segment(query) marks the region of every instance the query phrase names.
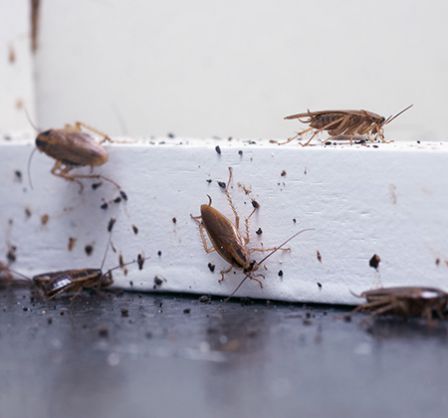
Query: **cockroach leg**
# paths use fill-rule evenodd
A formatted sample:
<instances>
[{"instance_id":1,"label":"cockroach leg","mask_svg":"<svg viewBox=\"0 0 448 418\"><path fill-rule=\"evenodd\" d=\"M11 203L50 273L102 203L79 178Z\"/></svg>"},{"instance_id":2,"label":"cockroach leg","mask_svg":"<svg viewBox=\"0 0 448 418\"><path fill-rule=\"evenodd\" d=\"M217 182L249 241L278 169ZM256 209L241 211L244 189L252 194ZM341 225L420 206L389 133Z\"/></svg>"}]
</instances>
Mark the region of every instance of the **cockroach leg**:
<instances>
[{"instance_id":1,"label":"cockroach leg","mask_svg":"<svg viewBox=\"0 0 448 418\"><path fill-rule=\"evenodd\" d=\"M209 254L215 251L216 251L212 244L211 248L210 246L208 248L206 235L205 228L201 220L201 216L194 216L190 214L190 216L195 222L198 226L201 240L203 247L207 254Z\"/></svg>"},{"instance_id":2,"label":"cockroach leg","mask_svg":"<svg viewBox=\"0 0 448 418\"><path fill-rule=\"evenodd\" d=\"M233 213L235 218L235 225L237 230L239 230L239 226L240 218L234 205L233 202L232 198L229 191L230 185L232 181L233 175L233 171L231 167L229 167L229 176L225 191L226 198ZM210 204L211 206L211 201Z\"/></svg>"},{"instance_id":3,"label":"cockroach leg","mask_svg":"<svg viewBox=\"0 0 448 418\"><path fill-rule=\"evenodd\" d=\"M79 181L75 179L75 177L69 174L70 168L72 167L68 166L63 167L63 165L61 161L57 160L56 161L52 169L51 168L51 173L56 176L72 182L76 182L80 188L79 193L83 193L82 192L84 188L83 184Z\"/></svg>"},{"instance_id":4,"label":"cockroach leg","mask_svg":"<svg viewBox=\"0 0 448 418\"><path fill-rule=\"evenodd\" d=\"M220 270L221 279L218 280L219 283L222 283L225 279L225 275L229 273L233 268L233 267L231 264L228 268L221 271Z\"/></svg>"}]
</instances>

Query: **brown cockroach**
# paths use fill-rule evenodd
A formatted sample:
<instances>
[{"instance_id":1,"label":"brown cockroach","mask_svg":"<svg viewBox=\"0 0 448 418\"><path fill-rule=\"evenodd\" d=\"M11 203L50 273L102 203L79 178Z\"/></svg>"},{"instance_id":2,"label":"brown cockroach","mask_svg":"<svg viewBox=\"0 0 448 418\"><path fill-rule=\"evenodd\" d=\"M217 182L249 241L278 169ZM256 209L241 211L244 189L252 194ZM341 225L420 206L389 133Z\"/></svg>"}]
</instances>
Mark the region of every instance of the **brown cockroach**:
<instances>
[{"instance_id":1,"label":"brown cockroach","mask_svg":"<svg viewBox=\"0 0 448 418\"><path fill-rule=\"evenodd\" d=\"M113 184L119 191L121 188L115 181L99 174L72 174L71 172L75 167L90 166L93 171L93 167L104 165L108 160L108 154L106 150L101 144L106 141L112 142L111 138L100 131L81 122L77 122L73 125L66 124L64 128L60 129L51 129L44 131L38 133L35 142L36 147L31 154L28 163L28 177L32 188L30 172L30 166L32 158L36 149L52 158L56 160L50 172L56 176L61 177L68 181L75 182L79 185L81 193L84 187L82 183L79 179L101 179ZM98 142L86 131L92 132L102 137L102 141ZM38 130L29 119L34 128Z\"/></svg>"},{"instance_id":2,"label":"brown cockroach","mask_svg":"<svg viewBox=\"0 0 448 418\"><path fill-rule=\"evenodd\" d=\"M379 140L382 142L388 142L384 137L384 127L414 105L410 105L398 113L387 118L372 112L364 110L328 110L312 112L308 110L307 112L286 116L285 120L297 119L302 123L310 126L279 144L285 144L290 142L297 138L301 138L311 131L311 135L307 141L300 145L307 146L320 132L327 131L331 140L349 140L351 144L354 139L366 140L371 142Z\"/></svg>"},{"instance_id":3,"label":"brown cockroach","mask_svg":"<svg viewBox=\"0 0 448 418\"><path fill-rule=\"evenodd\" d=\"M103 273L102 269L104 265L109 247L111 243L110 237L100 268L90 268L74 269L52 272L48 272L33 276L32 281L35 286L45 298L50 299L62 294L74 292L74 297L84 289L90 289L99 290L110 286L113 282L112 271L128 265L138 263L138 261L134 260L123 265L119 265L112 268ZM150 257L145 257L144 260L148 259Z\"/></svg>"},{"instance_id":4,"label":"brown cockroach","mask_svg":"<svg viewBox=\"0 0 448 418\"><path fill-rule=\"evenodd\" d=\"M235 293L247 278L257 281L262 288L263 286L261 281L258 277L264 278L263 274L254 274L265 260L279 250L286 251L290 249L282 247L298 235L307 230L302 230L293 235L279 246L271 248L249 248L248 245L250 241L249 232L249 221L252 216L259 207L257 203L253 209L249 216L245 219L245 233L243 236L240 231L240 218L233 203L229 190L232 178L232 170L229 166L229 179L224 191L227 199L235 218L235 223L233 223L219 211L212 206L212 200L209 195L209 204L204 204L200 206L201 216L196 216L190 215L193 220L198 224L200 235L204 249L207 254L211 253L215 251L225 260L231 265L228 268L221 271L221 278L219 282L223 281L226 274L230 272L233 268L241 268L246 275L230 297ZM250 257L255 252L268 252L270 253L258 262ZM206 238L207 233L212 245L208 246Z\"/></svg>"},{"instance_id":5,"label":"brown cockroach","mask_svg":"<svg viewBox=\"0 0 448 418\"><path fill-rule=\"evenodd\" d=\"M370 312L374 315L390 314L404 316L420 316L428 320L432 320L434 312L440 319L444 318L444 310L446 309L448 301L448 294L440 289L429 287L405 287L396 287L380 288L366 291L354 296L365 298L367 302L358 306L354 311L361 312Z\"/></svg>"}]
</instances>

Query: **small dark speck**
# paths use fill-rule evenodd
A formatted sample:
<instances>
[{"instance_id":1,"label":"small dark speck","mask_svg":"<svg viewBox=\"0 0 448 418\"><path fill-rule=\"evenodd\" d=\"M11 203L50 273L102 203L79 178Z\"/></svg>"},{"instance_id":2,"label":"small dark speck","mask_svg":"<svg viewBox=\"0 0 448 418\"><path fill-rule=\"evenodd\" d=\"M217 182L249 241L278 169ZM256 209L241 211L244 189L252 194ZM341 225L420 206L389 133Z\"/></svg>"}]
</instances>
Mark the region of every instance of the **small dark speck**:
<instances>
[{"instance_id":1,"label":"small dark speck","mask_svg":"<svg viewBox=\"0 0 448 418\"><path fill-rule=\"evenodd\" d=\"M154 285L156 286L160 286L163 284L163 280L160 277L156 276L154 278Z\"/></svg>"},{"instance_id":2,"label":"small dark speck","mask_svg":"<svg viewBox=\"0 0 448 418\"><path fill-rule=\"evenodd\" d=\"M121 197L117 197L112 201L115 203L120 203L122 199Z\"/></svg>"},{"instance_id":3,"label":"small dark speck","mask_svg":"<svg viewBox=\"0 0 448 418\"><path fill-rule=\"evenodd\" d=\"M257 209L261 206L260 205L256 200L252 199L251 204L252 202L252 206L256 209Z\"/></svg>"},{"instance_id":4,"label":"small dark speck","mask_svg":"<svg viewBox=\"0 0 448 418\"><path fill-rule=\"evenodd\" d=\"M284 177L285 177L287 173L284 169L281 173L281 176Z\"/></svg>"},{"instance_id":5,"label":"small dark speck","mask_svg":"<svg viewBox=\"0 0 448 418\"><path fill-rule=\"evenodd\" d=\"M303 325L308 326L312 325L312 321L309 319L304 319L303 321Z\"/></svg>"},{"instance_id":6,"label":"small dark speck","mask_svg":"<svg viewBox=\"0 0 448 418\"><path fill-rule=\"evenodd\" d=\"M279 277L283 277L283 271L281 270L279 270L278 275Z\"/></svg>"},{"instance_id":7,"label":"small dark speck","mask_svg":"<svg viewBox=\"0 0 448 418\"><path fill-rule=\"evenodd\" d=\"M322 289L322 284L319 282L317 282L317 285L320 290Z\"/></svg>"},{"instance_id":8,"label":"small dark speck","mask_svg":"<svg viewBox=\"0 0 448 418\"><path fill-rule=\"evenodd\" d=\"M209 270L213 273L215 270L215 265L209 262L208 265Z\"/></svg>"},{"instance_id":9,"label":"small dark speck","mask_svg":"<svg viewBox=\"0 0 448 418\"><path fill-rule=\"evenodd\" d=\"M115 218L111 218L108 223L107 230L108 232L112 232L112 230L115 224L116 220Z\"/></svg>"},{"instance_id":10,"label":"small dark speck","mask_svg":"<svg viewBox=\"0 0 448 418\"><path fill-rule=\"evenodd\" d=\"M27 312L28 311L28 307L23 307L23 311Z\"/></svg>"},{"instance_id":11,"label":"small dark speck","mask_svg":"<svg viewBox=\"0 0 448 418\"><path fill-rule=\"evenodd\" d=\"M102 182L95 182L97 183L93 183L91 186L92 189L95 190L101 186L102 186Z\"/></svg>"},{"instance_id":12,"label":"small dark speck","mask_svg":"<svg viewBox=\"0 0 448 418\"><path fill-rule=\"evenodd\" d=\"M69 237L67 247L68 251L72 251L76 243L76 238L72 237Z\"/></svg>"},{"instance_id":13,"label":"small dark speck","mask_svg":"<svg viewBox=\"0 0 448 418\"><path fill-rule=\"evenodd\" d=\"M90 245L86 245L84 249L86 254L86 255L90 256L92 254L93 250L93 246L89 244Z\"/></svg>"},{"instance_id":14,"label":"small dark speck","mask_svg":"<svg viewBox=\"0 0 448 418\"><path fill-rule=\"evenodd\" d=\"M30 209L31 208L26 207L28 208L25 208L25 215L27 219L31 217L32 213Z\"/></svg>"},{"instance_id":15,"label":"small dark speck","mask_svg":"<svg viewBox=\"0 0 448 418\"><path fill-rule=\"evenodd\" d=\"M51 325L53 323L53 319L50 317L48 318L47 319L47 324Z\"/></svg>"},{"instance_id":16,"label":"small dark speck","mask_svg":"<svg viewBox=\"0 0 448 418\"><path fill-rule=\"evenodd\" d=\"M183 311L184 314L190 314L191 310L190 308L185 308Z\"/></svg>"},{"instance_id":17,"label":"small dark speck","mask_svg":"<svg viewBox=\"0 0 448 418\"><path fill-rule=\"evenodd\" d=\"M128 197L126 193L122 190L120 190L120 195L123 200L127 201L128 199Z\"/></svg>"},{"instance_id":18,"label":"small dark speck","mask_svg":"<svg viewBox=\"0 0 448 418\"><path fill-rule=\"evenodd\" d=\"M160 258L162 256L162 252L160 249L157 253L157 254Z\"/></svg>"},{"instance_id":19,"label":"small dark speck","mask_svg":"<svg viewBox=\"0 0 448 418\"><path fill-rule=\"evenodd\" d=\"M376 254L374 254L369 261L369 266L378 270L379 264L381 260L381 258Z\"/></svg>"},{"instance_id":20,"label":"small dark speck","mask_svg":"<svg viewBox=\"0 0 448 418\"><path fill-rule=\"evenodd\" d=\"M210 303L211 299L210 296L206 295L203 295L199 297L199 302L204 303Z\"/></svg>"},{"instance_id":21,"label":"small dark speck","mask_svg":"<svg viewBox=\"0 0 448 418\"><path fill-rule=\"evenodd\" d=\"M243 156L243 151L241 150L238 151L239 156Z\"/></svg>"},{"instance_id":22,"label":"small dark speck","mask_svg":"<svg viewBox=\"0 0 448 418\"><path fill-rule=\"evenodd\" d=\"M139 270L142 270L143 268L144 263L145 261L144 257L140 254L138 254L137 258L137 262Z\"/></svg>"},{"instance_id":23,"label":"small dark speck","mask_svg":"<svg viewBox=\"0 0 448 418\"><path fill-rule=\"evenodd\" d=\"M132 229L135 235L137 235L139 231L138 227L136 225L132 225Z\"/></svg>"},{"instance_id":24,"label":"small dark speck","mask_svg":"<svg viewBox=\"0 0 448 418\"><path fill-rule=\"evenodd\" d=\"M47 214L43 214L40 219L41 221L41 225L45 226L48 223L49 219L49 215Z\"/></svg>"},{"instance_id":25,"label":"small dark speck","mask_svg":"<svg viewBox=\"0 0 448 418\"><path fill-rule=\"evenodd\" d=\"M129 310L126 308L122 308L121 311L121 316L124 317L128 317L129 315Z\"/></svg>"},{"instance_id":26,"label":"small dark speck","mask_svg":"<svg viewBox=\"0 0 448 418\"><path fill-rule=\"evenodd\" d=\"M215 150L220 156L221 154L221 150L219 145L218 144L215 148Z\"/></svg>"},{"instance_id":27,"label":"small dark speck","mask_svg":"<svg viewBox=\"0 0 448 418\"><path fill-rule=\"evenodd\" d=\"M352 318L350 314L345 314L343 318L345 322L351 322Z\"/></svg>"},{"instance_id":28,"label":"small dark speck","mask_svg":"<svg viewBox=\"0 0 448 418\"><path fill-rule=\"evenodd\" d=\"M16 181L21 182L22 182L22 172L19 170L15 170L14 173Z\"/></svg>"},{"instance_id":29,"label":"small dark speck","mask_svg":"<svg viewBox=\"0 0 448 418\"><path fill-rule=\"evenodd\" d=\"M261 228L259 227L257 231L256 232L257 235L261 235L263 232Z\"/></svg>"},{"instance_id":30,"label":"small dark speck","mask_svg":"<svg viewBox=\"0 0 448 418\"><path fill-rule=\"evenodd\" d=\"M174 216L172 219L173 224L176 224L177 222L177 220Z\"/></svg>"},{"instance_id":31,"label":"small dark speck","mask_svg":"<svg viewBox=\"0 0 448 418\"><path fill-rule=\"evenodd\" d=\"M373 147L374 148L379 148L379 146L374 144Z\"/></svg>"},{"instance_id":32,"label":"small dark speck","mask_svg":"<svg viewBox=\"0 0 448 418\"><path fill-rule=\"evenodd\" d=\"M108 338L109 336L109 330L106 326L102 326L98 328L98 335L102 338Z\"/></svg>"},{"instance_id":33,"label":"small dark speck","mask_svg":"<svg viewBox=\"0 0 448 418\"><path fill-rule=\"evenodd\" d=\"M17 258L16 251L17 251L17 247L13 245L10 245L8 249L7 254L6 256L8 261L11 263L15 262Z\"/></svg>"},{"instance_id":34,"label":"small dark speck","mask_svg":"<svg viewBox=\"0 0 448 418\"><path fill-rule=\"evenodd\" d=\"M135 286L134 285L133 281L129 281L130 288L131 287Z\"/></svg>"},{"instance_id":35,"label":"small dark speck","mask_svg":"<svg viewBox=\"0 0 448 418\"><path fill-rule=\"evenodd\" d=\"M419 140L417 140L417 144L420 144L422 142Z\"/></svg>"},{"instance_id":36,"label":"small dark speck","mask_svg":"<svg viewBox=\"0 0 448 418\"><path fill-rule=\"evenodd\" d=\"M212 179L207 179L206 182L210 184L212 183Z\"/></svg>"},{"instance_id":37,"label":"small dark speck","mask_svg":"<svg viewBox=\"0 0 448 418\"><path fill-rule=\"evenodd\" d=\"M317 259L321 264L322 262L322 257L319 251L320 250L316 250L316 255Z\"/></svg>"},{"instance_id":38,"label":"small dark speck","mask_svg":"<svg viewBox=\"0 0 448 418\"><path fill-rule=\"evenodd\" d=\"M440 264L440 258L436 258L435 262L436 266L439 266Z\"/></svg>"},{"instance_id":39,"label":"small dark speck","mask_svg":"<svg viewBox=\"0 0 448 418\"><path fill-rule=\"evenodd\" d=\"M170 131L167 135L168 138L175 138L175 134L171 132Z\"/></svg>"},{"instance_id":40,"label":"small dark speck","mask_svg":"<svg viewBox=\"0 0 448 418\"><path fill-rule=\"evenodd\" d=\"M108 207L108 203L107 202L103 203L100 207L101 209L106 210Z\"/></svg>"},{"instance_id":41,"label":"small dark speck","mask_svg":"<svg viewBox=\"0 0 448 418\"><path fill-rule=\"evenodd\" d=\"M221 181L217 181L217 182L219 186L220 187L224 189L226 188L226 183Z\"/></svg>"},{"instance_id":42,"label":"small dark speck","mask_svg":"<svg viewBox=\"0 0 448 418\"><path fill-rule=\"evenodd\" d=\"M296 223L297 222L295 218L292 219L292 220L295 225Z\"/></svg>"}]
</instances>

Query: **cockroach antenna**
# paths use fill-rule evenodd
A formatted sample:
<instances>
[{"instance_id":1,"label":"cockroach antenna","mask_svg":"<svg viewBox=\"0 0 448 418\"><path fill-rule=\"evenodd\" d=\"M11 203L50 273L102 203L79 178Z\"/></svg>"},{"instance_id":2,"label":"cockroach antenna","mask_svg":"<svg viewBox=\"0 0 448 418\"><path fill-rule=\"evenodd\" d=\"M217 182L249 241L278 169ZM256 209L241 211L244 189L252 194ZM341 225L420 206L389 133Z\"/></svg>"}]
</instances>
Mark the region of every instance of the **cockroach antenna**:
<instances>
[{"instance_id":1,"label":"cockroach antenna","mask_svg":"<svg viewBox=\"0 0 448 418\"><path fill-rule=\"evenodd\" d=\"M103 276L105 276L109 274L113 271L126 266L138 263L138 260L134 259L132 261L118 265L108 270ZM146 256L148 257L144 257L141 259L145 261L151 258L149 257L151 256Z\"/></svg>"},{"instance_id":2,"label":"cockroach antenna","mask_svg":"<svg viewBox=\"0 0 448 418\"><path fill-rule=\"evenodd\" d=\"M31 165L32 159L37 148L34 148L30 155L28 159L27 168L27 172L29 185L31 189L33 191L33 187L31 177ZM29 123L38 134L40 132L39 128L35 125L31 118L26 106L25 105L24 109L26 117Z\"/></svg>"},{"instance_id":3,"label":"cockroach antenna","mask_svg":"<svg viewBox=\"0 0 448 418\"><path fill-rule=\"evenodd\" d=\"M269 253L263 258L258 262L256 264L253 269L254 270L275 253L280 250L288 243L302 233L315 230L315 228L306 228L308 229L303 229L299 231L290 237L285 241ZM245 275L245 276L234 290L224 301L224 303L227 303L236 293L246 280L250 277L251 273L250 271L249 273Z\"/></svg>"},{"instance_id":4,"label":"cockroach antenna","mask_svg":"<svg viewBox=\"0 0 448 418\"><path fill-rule=\"evenodd\" d=\"M396 114L388 117L384 123L384 125L388 124L405 112L414 106L412 104L408 106L407 107Z\"/></svg>"}]
</instances>

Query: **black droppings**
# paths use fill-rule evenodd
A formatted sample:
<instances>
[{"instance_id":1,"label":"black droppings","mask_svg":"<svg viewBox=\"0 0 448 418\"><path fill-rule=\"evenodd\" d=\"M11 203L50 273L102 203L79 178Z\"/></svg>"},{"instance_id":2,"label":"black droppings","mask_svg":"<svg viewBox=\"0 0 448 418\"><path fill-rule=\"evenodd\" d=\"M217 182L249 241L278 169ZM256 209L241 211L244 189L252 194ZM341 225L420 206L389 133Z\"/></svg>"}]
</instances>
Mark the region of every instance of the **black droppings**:
<instances>
[{"instance_id":1,"label":"black droppings","mask_svg":"<svg viewBox=\"0 0 448 418\"><path fill-rule=\"evenodd\" d=\"M104 203L99 207L104 210L108 209L108 203L106 202Z\"/></svg>"},{"instance_id":2,"label":"black droppings","mask_svg":"<svg viewBox=\"0 0 448 418\"><path fill-rule=\"evenodd\" d=\"M84 249L87 256L89 256L93 253L93 249L94 249L92 245L91 244L87 244L89 245L86 245Z\"/></svg>"},{"instance_id":3,"label":"black droppings","mask_svg":"<svg viewBox=\"0 0 448 418\"><path fill-rule=\"evenodd\" d=\"M108 223L107 230L108 232L112 232L112 230L116 222L116 219L115 218L111 218Z\"/></svg>"},{"instance_id":4,"label":"black droppings","mask_svg":"<svg viewBox=\"0 0 448 418\"><path fill-rule=\"evenodd\" d=\"M7 260L11 263L15 262L17 258L17 253L16 255L17 249L17 247L13 245L9 245L8 248L7 255L6 253Z\"/></svg>"},{"instance_id":5,"label":"black droppings","mask_svg":"<svg viewBox=\"0 0 448 418\"><path fill-rule=\"evenodd\" d=\"M251 200L252 206L256 209L258 209L260 206L260 204L254 199Z\"/></svg>"},{"instance_id":6,"label":"black droppings","mask_svg":"<svg viewBox=\"0 0 448 418\"><path fill-rule=\"evenodd\" d=\"M263 232L261 228L259 227L257 231L256 232L257 235L261 235Z\"/></svg>"},{"instance_id":7,"label":"black droppings","mask_svg":"<svg viewBox=\"0 0 448 418\"><path fill-rule=\"evenodd\" d=\"M154 279L154 285L157 286L161 286L163 283L163 279L159 278L161 277L155 276Z\"/></svg>"},{"instance_id":8,"label":"black droppings","mask_svg":"<svg viewBox=\"0 0 448 418\"><path fill-rule=\"evenodd\" d=\"M171 132L170 131L167 135L167 137L172 139L175 138L175 134Z\"/></svg>"},{"instance_id":9,"label":"black droppings","mask_svg":"<svg viewBox=\"0 0 448 418\"><path fill-rule=\"evenodd\" d=\"M283 177L285 177L287 174L288 173L284 170L282 170L281 175Z\"/></svg>"},{"instance_id":10,"label":"black droppings","mask_svg":"<svg viewBox=\"0 0 448 418\"><path fill-rule=\"evenodd\" d=\"M102 326L98 328L98 335L102 338L108 338L109 336L109 328L108 330L107 326Z\"/></svg>"},{"instance_id":11,"label":"black droppings","mask_svg":"<svg viewBox=\"0 0 448 418\"><path fill-rule=\"evenodd\" d=\"M128 199L128 197L126 193L122 190L120 190L120 195L123 200L127 201Z\"/></svg>"},{"instance_id":12,"label":"black droppings","mask_svg":"<svg viewBox=\"0 0 448 418\"><path fill-rule=\"evenodd\" d=\"M217 182L219 186L220 187L224 189L226 188L226 183L221 181L217 181Z\"/></svg>"},{"instance_id":13,"label":"black droppings","mask_svg":"<svg viewBox=\"0 0 448 418\"><path fill-rule=\"evenodd\" d=\"M47 320L47 324L51 325L53 322L53 321L52 317L48 317Z\"/></svg>"},{"instance_id":14,"label":"black droppings","mask_svg":"<svg viewBox=\"0 0 448 418\"><path fill-rule=\"evenodd\" d=\"M129 315L129 310L126 308L122 308L121 311L121 316L124 317L128 317Z\"/></svg>"},{"instance_id":15,"label":"black droppings","mask_svg":"<svg viewBox=\"0 0 448 418\"><path fill-rule=\"evenodd\" d=\"M208 265L209 270L213 273L215 270L215 265L209 262Z\"/></svg>"},{"instance_id":16,"label":"black droppings","mask_svg":"<svg viewBox=\"0 0 448 418\"><path fill-rule=\"evenodd\" d=\"M376 254L374 254L369 261L369 266L378 270L379 264L381 260L381 258Z\"/></svg>"},{"instance_id":17,"label":"black droppings","mask_svg":"<svg viewBox=\"0 0 448 418\"><path fill-rule=\"evenodd\" d=\"M215 148L215 152L216 151L218 155L221 155L221 150L219 145L218 144Z\"/></svg>"},{"instance_id":18,"label":"black droppings","mask_svg":"<svg viewBox=\"0 0 448 418\"><path fill-rule=\"evenodd\" d=\"M113 201L113 202L118 204L119 203L123 200L122 199L119 195L119 197L116 197Z\"/></svg>"},{"instance_id":19,"label":"black droppings","mask_svg":"<svg viewBox=\"0 0 448 418\"><path fill-rule=\"evenodd\" d=\"M28 220L32 215L31 209L27 207L25 209L25 215Z\"/></svg>"},{"instance_id":20,"label":"black droppings","mask_svg":"<svg viewBox=\"0 0 448 418\"><path fill-rule=\"evenodd\" d=\"M439 266L440 264L440 258L436 258L435 262L436 266Z\"/></svg>"},{"instance_id":21,"label":"black droppings","mask_svg":"<svg viewBox=\"0 0 448 418\"><path fill-rule=\"evenodd\" d=\"M283 277L283 271L281 270L279 270L278 275L279 277Z\"/></svg>"},{"instance_id":22,"label":"black droppings","mask_svg":"<svg viewBox=\"0 0 448 418\"><path fill-rule=\"evenodd\" d=\"M22 172L19 170L15 170L14 173L16 181L21 182L22 182Z\"/></svg>"},{"instance_id":23,"label":"black droppings","mask_svg":"<svg viewBox=\"0 0 448 418\"><path fill-rule=\"evenodd\" d=\"M206 182L210 184L212 183L212 179L207 179Z\"/></svg>"},{"instance_id":24,"label":"black droppings","mask_svg":"<svg viewBox=\"0 0 448 418\"><path fill-rule=\"evenodd\" d=\"M321 264L322 262L322 257L319 251L320 250L316 250L316 255L317 259Z\"/></svg>"},{"instance_id":25,"label":"black droppings","mask_svg":"<svg viewBox=\"0 0 448 418\"><path fill-rule=\"evenodd\" d=\"M160 250L158 250L157 254L160 258L162 255L162 251Z\"/></svg>"},{"instance_id":26,"label":"black droppings","mask_svg":"<svg viewBox=\"0 0 448 418\"><path fill-rule=\"evenodd\" d=\"M184 314L190 314L191 310L190 308L185 308L183 311Z\"/></svg>"},{"instance_id":27,"label":"black droppings","mask_svg":"<svg viewBox=\"0 0 448 418\"><path fill-rule=\"evenodd\" d=\"M92 189L95 190L101 186L102 186L102 182L95 182L97 183L93 183L91 186Z\"/></svg>"},{"instance_id":28,"label":"black droppings","mask_svg":"<svg viewBox=\"0 0 448 418\"><path fill-rule=\"evenodd\" d=\"M173 224L176 224L177 222L177 221L176 217L173 217L172 220Z\"/></svg>"},{"instance_id":29,"label":"black droppings","mask_svg":"<svg viewBox=\"0 0 448 418\"><path fill-rule=\"evenodd\" d=\"M322 284L319 282L317 282L317 285L320 291L322 288Z\"/></svg>"},{"instance_id":30,"label":"black droppings","mask_svg":"<svg viewBox=\"0 0 448 418\"><path fill-rule=\"evenodd\" d=\"M238 151L239 156L243 156L243 151L241 150Z\"/></svg>"},{"instance_id":31,"label":"black droppings","mask_svg":"<svg viewBox=\"0 0 448 418\"><path fill-rule=\"evenodd\" d=\"M137 262L139 270L142 270L143 268L144 263L145 261L144 257L140 254L138 254L137 258Z\"/></svg>"},{"instance_id":32,"label":"black droppings","mask_svg":"<svg viewBox=\"0 0 448 418\"><path fill-rule=\"evenodd\" d=\"M297 221L294 217L292 220L295 225Z\"/></svg>"},{"instance_id":33,"label":"black droppings","mask_svg":"<svg viewBox=\"0 0 448 418\"><path fill-rule=\"evenodd\" d=\"M139 231L138 227L136 225L132 225L132 229L135 235L137 235Z\"/></svg>"}]
</instances>

